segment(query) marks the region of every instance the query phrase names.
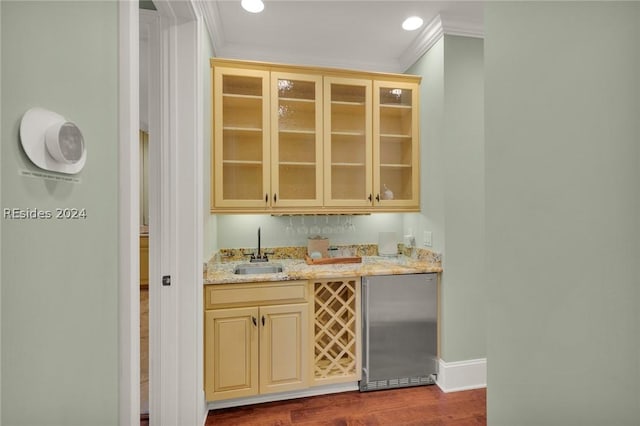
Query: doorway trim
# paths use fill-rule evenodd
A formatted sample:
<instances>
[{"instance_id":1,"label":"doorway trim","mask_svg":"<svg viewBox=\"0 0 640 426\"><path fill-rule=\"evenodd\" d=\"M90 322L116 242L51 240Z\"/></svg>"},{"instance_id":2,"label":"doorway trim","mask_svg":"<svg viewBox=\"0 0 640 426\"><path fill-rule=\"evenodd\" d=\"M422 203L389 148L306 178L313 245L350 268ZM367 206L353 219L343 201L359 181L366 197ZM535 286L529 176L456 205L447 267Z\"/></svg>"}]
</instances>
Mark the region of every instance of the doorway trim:
<instances>
[{"instance_id":1,"label":"doorway trim","mask_svg":"<svg viewBox=\"0 0 640 426\"><path fill-rule=\"evenodd\" d=\"M119 94L118 117L119 181L118 200L119 230L118 271L119 281L119 425L133 425L140 422L140 377L139 358L140 354L139 309L139 146L132 142L138 139L139 117L138 81L139 71L139 42L138 3L120 0L118 6L119 35L118 40L119 62L118 68Z\"/></svg>"},{"instance_id":2,"label":"doorway trim","mask_svg":"<svg viewBox=\"0 0 640 426\"><path fill-rule=\"evenodd\" d=\"M158 13L159 68L158 73L158 103L159 119L153 124L150 116L150 133L156 129L156 155L150 150L150 183L157 177L156 185L150 185L150 227L153 231L149 241L150 341L150 424L202 425L206 419L206 407L202 383L203 362L202 349L202 228L203 179L202 164L203 111L202 74L199 58L201 53L202 15L193 1L154 0ZM137 139L139 124L139 20L138 2L119 0L119 157L120 175L119 202L119 307L120 351L119 419L121 425L139 425L140 408L139 379L139 241L139 153ZM171 276L171 286L162 286L162 276Z\"/></svg>"}]
</instances>

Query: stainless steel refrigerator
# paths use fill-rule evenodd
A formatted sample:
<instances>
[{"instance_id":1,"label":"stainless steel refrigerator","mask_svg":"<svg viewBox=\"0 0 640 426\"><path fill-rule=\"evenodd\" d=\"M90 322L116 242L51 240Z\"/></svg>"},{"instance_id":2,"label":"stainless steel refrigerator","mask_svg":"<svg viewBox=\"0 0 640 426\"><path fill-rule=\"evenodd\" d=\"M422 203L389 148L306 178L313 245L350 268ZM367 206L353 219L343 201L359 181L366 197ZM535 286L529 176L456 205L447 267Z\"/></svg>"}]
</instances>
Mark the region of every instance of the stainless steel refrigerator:
<instances>
[{"instance_id":1,"label":"stainless steel refrigerator","mask_svg":"<svg viewBox=\"0 0 640 426\"><path fill-rule=\"evenodd\" d=\"M363 346L362 378L360 382L360 391L367 391L419 385L434 384L437 377L438 368L437 351L437 274L407 274L403 275L377 276L364 277L362 286Z\"/></svg>"}]
</instances>

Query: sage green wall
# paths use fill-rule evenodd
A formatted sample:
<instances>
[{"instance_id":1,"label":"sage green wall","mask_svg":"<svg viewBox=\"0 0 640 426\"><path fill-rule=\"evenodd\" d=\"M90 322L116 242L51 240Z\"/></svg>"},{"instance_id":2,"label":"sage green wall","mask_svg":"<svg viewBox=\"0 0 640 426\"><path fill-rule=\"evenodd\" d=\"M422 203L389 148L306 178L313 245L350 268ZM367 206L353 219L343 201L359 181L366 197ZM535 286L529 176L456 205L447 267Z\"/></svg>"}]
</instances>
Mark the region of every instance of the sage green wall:
<instances>
[{"instance_id":1,"label":"sage green wall","mask_svg":"<svg viewBox=\"0 0 640 426\"><path fill-rule=\"evenodd\" d=\"M416 244L423 245L423 231L432 231L432 250L443 253L445 244L444 239L445 215L444 192L445 188L444 181L444 148L443 138L444 130L444 37L437 41L406 73L422 76L420 98L420 126L421 144L420 149L421 181L420 192L421 212L416 214L405 214L405 228L411 227L416 236Z\"/></svg>"},{"instance_id":2,"label":"sage green wall","mask_svg":"<svg viewBox=\"0 0 640 426\"><path fill-rule=\"evenodd\" d=\"M486 286L484 278L484 150L484 98L483 39L445 35L444 40L444 148L445 208L445 241L441 306L443 319L441 327L442 358L448 362L482 358L486 357Z\"/></svg>"},{"instance_id":3,"label":"sage green wall","mask_svg":"<svg viewBox=\"0 0 640 426\"><path fill-rule=\"evenodd\" d=\"M117 3L112 1L66 2L23 2L1 1L2 102L1 113L2 208L53 210L66 207L86 208L87 220L12 220L2 218L2 425L32 425L115 425L118 421L118 262L117 253L118 181L117 58L118 36ZM37 170L24 155L19 142L19 124L24 111L36 106L52 109L78 124L84 135L88 154L85 169L78 175L82 182L73 184L20 176L20 170Z\"/></svg>"},{"instance_id":4,"label":"sage green wall","mask_svg":"<svg viewBox=\"0 0 640 426\"><path fill-rule=\"evenodd\" d=\"M411 227L417 230L417 243L422 244L423 231L433 231L434 250L444 253L441 293L441 358L447 362L486 358L486 287L484 275L484 98L483 39L445 35L407 72L423 76L421 88L421 126L422 147L421 157L422 171L421 192L422 212L418 217L407 215L406 221L417 223Z\"/></svg>"},{"instance_id":5,"label":"sage green wall","mask_svg":"<svg viewBox=\"0 0 640 426\"><path fill-rule=\"evenodd\" d=\"M486 138L486 208L488 307L488 423L493 426L574 426L605 425L628 426L640 424L640 270L638 262L640 255L640 137L638 121L640 114L640 3L541 2L531 3L489 2L485 10Z\"/></svg>"}]
</instances>

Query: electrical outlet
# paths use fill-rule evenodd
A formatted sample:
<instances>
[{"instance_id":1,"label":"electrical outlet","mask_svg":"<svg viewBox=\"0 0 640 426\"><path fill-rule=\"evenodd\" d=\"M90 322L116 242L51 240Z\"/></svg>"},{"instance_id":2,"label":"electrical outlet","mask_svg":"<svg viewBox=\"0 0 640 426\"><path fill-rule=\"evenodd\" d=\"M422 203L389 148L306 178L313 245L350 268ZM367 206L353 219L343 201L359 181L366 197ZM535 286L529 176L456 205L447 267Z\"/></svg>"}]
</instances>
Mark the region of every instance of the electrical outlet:
<instances>
[{"instance_id":1,"label":"electrical outlet","mask_svg":"<svg viewBox=\"0 0 640 426\"><path fill-rule=\"evenodd\" d=\"M432 247L432 232L430 231L424 231L423 239L424 241L424 246L431 247Z\"/></svg>"}]
</instances>

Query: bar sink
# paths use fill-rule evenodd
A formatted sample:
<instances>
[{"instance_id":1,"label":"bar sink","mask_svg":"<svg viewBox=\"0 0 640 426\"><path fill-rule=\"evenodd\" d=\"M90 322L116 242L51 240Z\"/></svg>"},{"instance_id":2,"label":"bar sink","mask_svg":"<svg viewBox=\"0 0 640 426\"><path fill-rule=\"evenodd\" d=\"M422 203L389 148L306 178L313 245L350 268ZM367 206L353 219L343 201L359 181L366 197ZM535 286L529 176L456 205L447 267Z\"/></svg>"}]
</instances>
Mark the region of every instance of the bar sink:
<instances>
[{"instance_id":1,"label":"bar sink","mask_svg":"<svg viewBox=\"0 0 640 426\"><path fill-rule=\"evenodd\" d=\"M243 264L236 266L234 270L234 274L246 275L247 274L259 274L278 273L283 272L283 267L281 264L269 263L264 263L262 264Z\"/></svg>"}]
</instances>

